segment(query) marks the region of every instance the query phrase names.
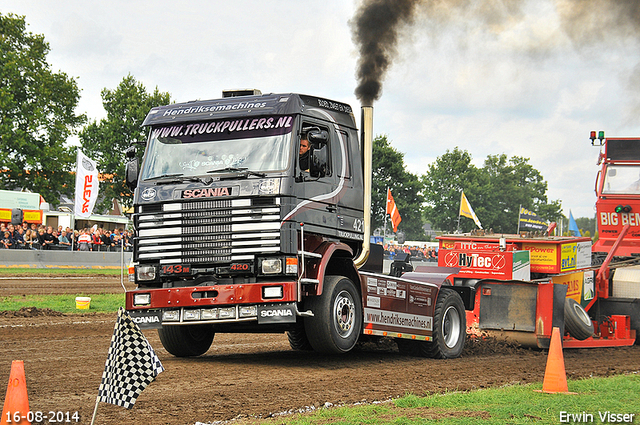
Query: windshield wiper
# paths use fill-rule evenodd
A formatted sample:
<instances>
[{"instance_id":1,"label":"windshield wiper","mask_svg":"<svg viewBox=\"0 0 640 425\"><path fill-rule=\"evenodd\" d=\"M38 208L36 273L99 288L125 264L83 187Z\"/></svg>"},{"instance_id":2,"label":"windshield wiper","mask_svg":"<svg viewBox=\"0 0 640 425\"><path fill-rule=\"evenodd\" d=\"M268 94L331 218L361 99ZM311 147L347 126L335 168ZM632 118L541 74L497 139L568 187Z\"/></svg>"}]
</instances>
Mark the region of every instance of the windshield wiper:
<instances>
[{"instance_id":1,"label":"windshield wiper","mask_svg":"<svg viewBox=\"0 0 640 425\"><path fill-rule=\"evenodd\" d=\"M207 171L208 174L214 173L229 172L236 172L245 173L245 176L252 175L260 177L265 177L266 175L265 173L257 172L249 170L245 167L241 168L235 167L226 167L224 168Z\"/></svg>"},{"instance_id":2,"label":"windshield wiper","mask_svg":"<svg viewBox=\"0 0 640 425\"><path fill-rule=\"evenodd\" d=\"M156 181L156 184L163 184L175 182L179 182L181 183L186 181L195 182L199 182L208 185L214 180L210 177L202 178L194 176L184 176L183 173L173 173L171 174L165 174L158 176L153 177L143 180L146 181ZM162 180L164 181L157 181Z\"/></svg>"},{"instance_id":3,"label":"windshield wiper","mask_svg":"<svg viewBox=\"0 0 640 425\"><path fill-rule=\"evenodd\" d=\"M162 179L166 178L170 178L183 176L183 173L167 173L169 174L164 174L157 176L144 179L144 181L153 181Z\"/></svg>"}]
</instances>

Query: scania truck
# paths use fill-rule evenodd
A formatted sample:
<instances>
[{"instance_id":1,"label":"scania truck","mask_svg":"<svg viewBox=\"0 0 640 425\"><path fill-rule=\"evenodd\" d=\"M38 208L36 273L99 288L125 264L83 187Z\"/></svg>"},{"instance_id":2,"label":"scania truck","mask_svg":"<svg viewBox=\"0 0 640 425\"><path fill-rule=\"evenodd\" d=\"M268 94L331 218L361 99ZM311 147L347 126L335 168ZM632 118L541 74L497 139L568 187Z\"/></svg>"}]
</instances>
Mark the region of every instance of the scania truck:
<instances>
[{"instance_id":1,"label":"scania truck","mask_svg":"<svg viewBox=\"0 0 640 425\"><path fill-rule=\"evenodd\" d=\"M143 124L150 129L141 165L136 160L135 145L127 151L126 183L134 190L134 277L137 288L126 293L126 309L140 326L157 327L162 345L175 356L198 356L209 350L216 333L287 333L291 348L339 354L351 350L359 340L382 337L395 337L402 352L439 358L459 357L465 342L465 309L472 308L453 287L442 283L457 269L435 268L429 273L406 273L401 277L382 274L382 248L370 243L371 170L373 107L362 107L362 130L360 138L351 106L340 102L299 94L262 94L255 90L226 91L220 99L184 103L152 108ZM300 161L301 141L310 146L307 159Z\"/></svg>"}]
</instances>

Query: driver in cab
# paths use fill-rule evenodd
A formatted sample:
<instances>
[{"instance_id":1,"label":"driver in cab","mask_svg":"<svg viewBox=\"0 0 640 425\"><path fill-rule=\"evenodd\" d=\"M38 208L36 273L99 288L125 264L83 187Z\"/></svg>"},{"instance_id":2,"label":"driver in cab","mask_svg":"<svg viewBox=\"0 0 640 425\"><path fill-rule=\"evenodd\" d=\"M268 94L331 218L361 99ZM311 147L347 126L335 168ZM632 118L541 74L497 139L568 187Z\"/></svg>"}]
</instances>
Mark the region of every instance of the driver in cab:
<instances>
[{"instance_id":1,"label":"driver in cab","mask_svg":"<svg viewBox=\"0 0 640 425\"><path fill-rule=\"evenodd\" d=\"M310 144L306 134L302 134L300 142L299 157L299 163L301 171L309 171L310 165Z\"/></svg>"}]
</instances>

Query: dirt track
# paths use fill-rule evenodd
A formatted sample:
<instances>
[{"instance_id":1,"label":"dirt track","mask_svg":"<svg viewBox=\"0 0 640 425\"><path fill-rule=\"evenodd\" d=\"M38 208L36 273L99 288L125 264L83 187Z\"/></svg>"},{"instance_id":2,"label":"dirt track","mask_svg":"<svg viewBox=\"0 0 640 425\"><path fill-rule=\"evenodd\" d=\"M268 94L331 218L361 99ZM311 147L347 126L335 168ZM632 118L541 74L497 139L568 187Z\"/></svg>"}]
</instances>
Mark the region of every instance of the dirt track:
<instances>
[{"instance_id":1,"label":"dirt track","mask_svg":"<svg viewBox=\"0 0 640 425\"><path fill-rule=\"evenodd\" d=\"M420 395L454 389L467 390L508 384L537 382L543 379L547 353L485 343L466 351L463 357L453 360L433 360L399 356L393 343L376 346L366 345L346 355L329 357L316 354L290 351L285 335L216 335L212 348L202 357L191 359L176 359L164 350L155 331L145 331L166 369L140 396L134 408L130 410L100 402L96 424L142 423L165 424L184 424L205 423L247 416L266 417L275 413L315 406L389 399L411 393ZM3 389L8 379L12 360L24 360L31 411L79 411L83 425L90 422L115 320L115 314L98 314L34 316L14 318L12 314L0 314L0 383ZM640 345L628 348L580 350L564 350L565 366L570 378L601 376L640 371ZM56 291L75 288L76 283L55 280ZM40 284L21 278L22 287L46 291ZM122 291L119 278L112 278L108 291ZM4 281L0 281L0 295L7 295Z\"/></svg>"}]
</instances>

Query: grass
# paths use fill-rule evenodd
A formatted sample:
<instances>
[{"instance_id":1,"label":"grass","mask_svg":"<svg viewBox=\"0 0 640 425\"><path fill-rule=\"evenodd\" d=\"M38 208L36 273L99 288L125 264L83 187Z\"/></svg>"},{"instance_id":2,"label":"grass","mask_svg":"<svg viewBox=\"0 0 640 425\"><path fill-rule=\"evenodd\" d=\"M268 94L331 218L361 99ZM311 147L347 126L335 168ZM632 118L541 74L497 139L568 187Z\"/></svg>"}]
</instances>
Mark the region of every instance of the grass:
<instances>
[{"instance_id":1,"label":"grass","mask_svg":"<svg viewBox=\"0 0 640 425\"><path fill-rule=\"evenodd\" d=\"M92 312L107 313L116 312L118 308L125 305L125 296L123 292L122 294L75 294L53 295L39 295L7 296L0 299L0 310L7 311L14 311L22 308L33 307L40 309L49 309L64 313L83 313ZM90 309L76 309L76 304L75 300L76 296L87 296L91 298Z\"/></svg>"},{"instance_id":2,"label":"grass","mask_svg":"<svg viewBox=\"0 0 640 425\"><path fill-rule=\"evenodd\" d=\"M13 311L28 307L35 307L39 309L49 309L64 313L111 312L116 312L120 306L124 306L124 294L67 294L63 295L40 295L8 296L0 299L0 311ZM58 268L0 268L0 277L18 276L22 277L65 276L121 276L120 268L74 268L70 267ZM76 309L75 296L91 296L90 309ZM125 276L128 272L124 270Z\"/></svg>"},{"instance_id":3,"label":"grass","mask_svg":"<svg viewBox=\"0 0 640 425\"><path fill-rule=\"evenodd\" d=\"M481 424L492 425L515 424L551 424L584 422L593 423L610 423L600 417L608 413L633 415L631 423L640 423L640 375L634 374L603 378L592 378L568 382L569 390L579 394L573 395L537 393L533 390L541 389L542 384L518 385L462 393L454 392L423 397L408 395L393 402L360 406L352 406L318 410L311 414L299 414L291 416L279 416L276 420L278 424L293 425L327 425L375 424L412 425L422 424L461 425ZM611 423L621 423L624 417L616 415ZM252 423L271 423L271 420L257 420ZM627 415L627 424L631 417Z\"/></svg>"}]
</instances>

